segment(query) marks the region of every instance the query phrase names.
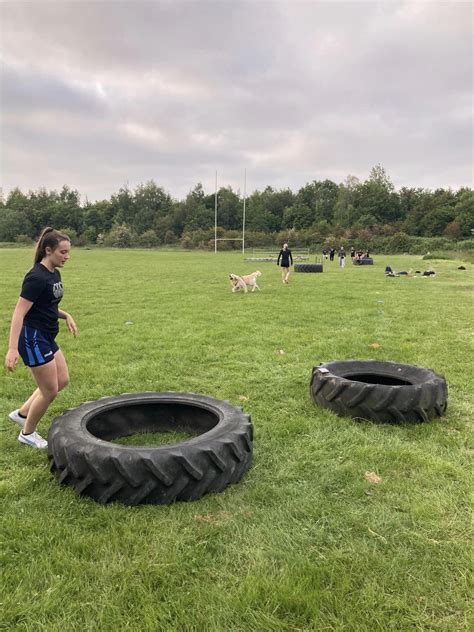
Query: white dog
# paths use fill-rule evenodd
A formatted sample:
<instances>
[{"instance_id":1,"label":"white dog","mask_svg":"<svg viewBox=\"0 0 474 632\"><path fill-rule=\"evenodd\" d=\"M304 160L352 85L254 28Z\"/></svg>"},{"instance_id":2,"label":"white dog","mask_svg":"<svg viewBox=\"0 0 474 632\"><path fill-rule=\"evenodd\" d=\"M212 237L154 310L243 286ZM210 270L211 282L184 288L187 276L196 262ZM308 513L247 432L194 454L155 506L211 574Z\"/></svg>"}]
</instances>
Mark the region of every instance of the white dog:
<instances>
[{"instance_id":1,"label":"white dog","mask_svg":"<svg viewBox=\"0 0 474 632\"><path fill-rule=\"evenodd\" d=\"M247 288L246 284L243 279L239 276L234 274L229 274L229 277L232 288L232 293L240 291L247 293Z\"/></svg>"},{"instance_id":2,"label":"white dog","mask_svg":"<svg viewBox=\"0 0 474 632\"><path fill-rule=\"evenodd\" d=\"M251 274L242 276L242 280L244 281L246 285L252 287L252 292L254 292L256 288L260 291L259 285L258 287L257 282L257 277L261 276L262 273L260 271L256 271L252 273Z\"/></svg>"},{"instance_id":3,"label":"white dog","mask_svg":"<svg viewBox=\"0 0 474 632\"><path fill-rule=\"evenodd\" d=\"M247 286L252 287L252 293L256 289L261 290L257 284L257 277L261 275L261 271L257 271L247 275L241 276L233 274L230 274L229 277L232 287L232 292L242 291L247 292Z\"/></svg>"}]
</instances>

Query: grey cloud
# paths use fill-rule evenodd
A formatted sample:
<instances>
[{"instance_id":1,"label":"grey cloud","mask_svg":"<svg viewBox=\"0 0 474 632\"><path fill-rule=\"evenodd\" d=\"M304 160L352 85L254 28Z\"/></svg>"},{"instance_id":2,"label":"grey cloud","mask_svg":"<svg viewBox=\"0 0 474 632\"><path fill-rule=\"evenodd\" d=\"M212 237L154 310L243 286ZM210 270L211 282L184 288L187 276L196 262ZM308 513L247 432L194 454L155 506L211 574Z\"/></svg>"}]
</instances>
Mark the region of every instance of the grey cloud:
<instances>
[{"instance_id":1,"label":"grey cloud","mask_svg":"<svg viewBox=\"0 0 474 632\"><path fill-rule=\"evenodd\" d=\"M465 2L100 2L72 3L7 1L1 4L3 23L2 115L4 131L2 178L4 188L74 185L91 198L108 196L126 181L136 184L151 178L180 198L199 180L212 189L215 169L219 171L220 183L241 187L243 168L247 167L252 188L270 186L298 188L310 179L327 177L340 182L350 173L364 179L373 165L381 161L397 186L458 186L471 184L472 152L472 6Z\"/></svg>"}]
</instances>

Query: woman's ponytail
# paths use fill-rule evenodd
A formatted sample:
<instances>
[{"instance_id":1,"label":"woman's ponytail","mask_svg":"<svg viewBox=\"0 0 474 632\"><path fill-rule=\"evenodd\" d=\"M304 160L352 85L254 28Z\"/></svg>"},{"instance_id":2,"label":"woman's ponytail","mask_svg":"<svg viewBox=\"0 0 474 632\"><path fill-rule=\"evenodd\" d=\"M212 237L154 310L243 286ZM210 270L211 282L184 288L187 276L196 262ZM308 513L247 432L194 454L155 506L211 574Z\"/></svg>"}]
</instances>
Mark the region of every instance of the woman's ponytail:
<instances>
[{"instance_id":1,"label":"woman's ponytail","mask_svg":"<svg viewBox=\"0 0 474 632\"><path fill-rule=\"evenodd\" d=\"M57 231L51 227L46 227L42 232L38 240L35 252L34 260L34 264L40 263L46 255L46 248L49 247L53 250L58 246L59 242L65 240L70 242L70 238L68 236Z\"/></svg>"}]
</instances>

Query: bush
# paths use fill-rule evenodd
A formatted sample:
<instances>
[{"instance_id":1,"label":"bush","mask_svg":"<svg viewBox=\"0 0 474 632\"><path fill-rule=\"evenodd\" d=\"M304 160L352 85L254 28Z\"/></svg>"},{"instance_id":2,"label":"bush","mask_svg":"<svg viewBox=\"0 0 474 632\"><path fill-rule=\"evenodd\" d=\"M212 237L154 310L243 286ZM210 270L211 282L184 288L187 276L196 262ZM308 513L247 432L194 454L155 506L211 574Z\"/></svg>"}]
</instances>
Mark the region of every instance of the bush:
<instances>
[{"instance_id":1,"label":"bush","mask_svg":"<svg viewBox=\"0 0 474 632\"><path fill-rule=\"evenodd\" d=\"M68 236L72 245L79 245L77 244L78 238L78 234L76 230L72 228L66 227L65 228L61 228L57 229L59 233L61 233Z\"/></svg>"},{"instance_id":2,"label":"bush","mask_svg":"<svg viewBox=\"0 0 474 632\"><path fill-rule=\"evenodd\" d=\"M29 236L25 234L21 234L16 236L15 242L19 244L26 245L32 245L33 241L30 236Z\"/></svg>"},{"instance_id":3,"label":"bush","mask_svg":"<svg viewBox=\"0 0 474 632\"><path fill-rule=\"evenodd\" d=\"M462 241L456 243L456 248L457 250L466 251L470 251L470 250L474 251L474 239L470 239Z\"/></svg>"},{"instance_id":4,"label":"bush","mask_svg":"<svg viewBox=\"0 0 474 632\"><path fill-rule=\"evenodd\" d=\"M104 240L104 245L110 247L127 248L133 246L135 241L135 236L132 230L129 226L124 224L115 226L105 235Z\"/></svg>"},{"instance_id":5,"label":"bush","mask_svg":"<svg viewBox=\"0 0 474 632\"><path fill-rule=\"evenodd\" d=\"M165 234L164 241L165 244L172 244L177 243L178 239L174 232L170 230L167 230Z\"/></svg>"},{"instance_id":6,"label":"bush","mask_svg":"<svg viewBox=\"0 0 474 632\"><path fill-rule=\"evenodd\" d=\"M192 249L193 245L191 235L188 233L184 233L180 241L181 246L185 249Z\"/></svg>"},{"instance_id":7,"label":"bush","mask_svg":"<svg viewBox=\"0 0 474 632\"><path fill-rule=\"evenodd\" d=\"M151 248L155 247L159 245L159 238L154 230L150 229L150 230L144 232L144 233L137 237L137 245L143 247L147 248Z\"/></svg>"},{"instance_id":8,"label":"bush","mask_svg":"<svg viewBox=\"0 0 474 632\"><path fill-rule=\"evenodd\" d=\"M83 232L81 236L85 241L87 243L96 243L98 235L97 234L97 230L92 226L87 226Z\"/></svg>"},{"instance_id":9,"label":"bush","mask_svg":"<svg viewBox=\"0 0 474 632\"><path fill-rule=\"evenodd\" d=\"M409 252L412 242L411 238L405 233L400 232L395 234L387 240L386 245L386 249L388 253L400 253Z\"/></svg>"},{"instance_id":10,"label":"bush","mask_svg":"<svg viewBox=\"0 0 474 632\"><path fill-rule=\"evenodd\" d=\"M455 253L443 252L432 252L434 253L429 253L423 256L422 259L425 260L452 260L456 258Z\"/></svg>"}]
</instances>

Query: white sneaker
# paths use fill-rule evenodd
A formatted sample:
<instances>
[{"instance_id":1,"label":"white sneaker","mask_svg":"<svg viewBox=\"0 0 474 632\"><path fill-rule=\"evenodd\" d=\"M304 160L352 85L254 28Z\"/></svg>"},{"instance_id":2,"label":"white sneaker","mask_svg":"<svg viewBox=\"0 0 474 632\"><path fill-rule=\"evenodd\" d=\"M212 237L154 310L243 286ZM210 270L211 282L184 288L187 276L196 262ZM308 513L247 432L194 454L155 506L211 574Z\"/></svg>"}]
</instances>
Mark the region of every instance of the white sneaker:
<instances>
[{"instance_id":1,"label":"white sneaker","mask_svg":"<svg viewBox=\"0 0 474 632\"><path fill-rule=\"evenodd\" d=\"M48 444L46 440L44 439L36 432L26 435L23 434L23 432L20 432L18 439L20 442L35 448L39 448L41 449L46 448Z\"/></svg>"},{"instance_id":2,"label":"white sneaker","mask_svg":"<svg viewBox=\"0 0 474 632\"><path fill-rule=\"evenodd\" d=\"M9 412L8 416L12 421L18 424L23 427L26 420L26 418L22 417L19 413L19 409Z\"/></svg>"}]
</instances>

